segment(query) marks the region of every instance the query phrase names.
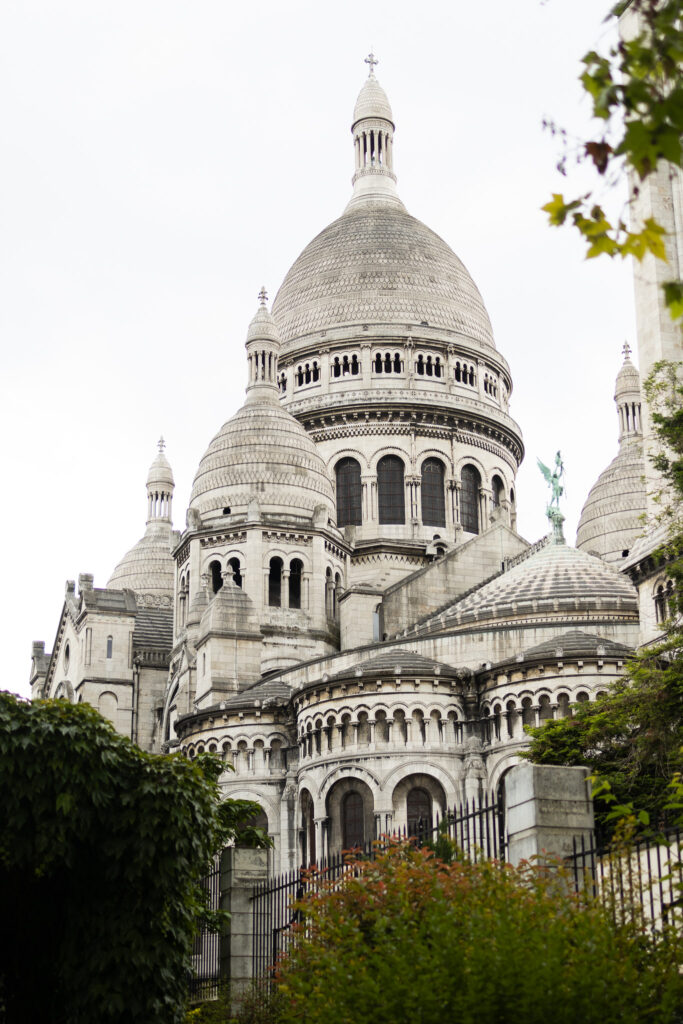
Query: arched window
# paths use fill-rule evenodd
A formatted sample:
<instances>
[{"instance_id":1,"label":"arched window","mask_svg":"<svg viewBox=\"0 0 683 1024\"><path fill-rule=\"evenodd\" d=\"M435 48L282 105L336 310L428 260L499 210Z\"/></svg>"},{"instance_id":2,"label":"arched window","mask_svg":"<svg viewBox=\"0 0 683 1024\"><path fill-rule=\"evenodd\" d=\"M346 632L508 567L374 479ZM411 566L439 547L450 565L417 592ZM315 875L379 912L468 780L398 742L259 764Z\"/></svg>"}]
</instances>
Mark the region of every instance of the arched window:
<instances>
[{"instance_id":1,"label":"arched window","mask_svg":"<svg viewBox=\"0 0 683 1024\"><path fill-rule=\"evenodd\" d=\"M401 359L399 353L395 353L393 363L393 372L398 374L401 373Z\"/></svg>"},{"instance_id":2,"label":"arched window","mask_svg":"<svg viewBox=\"0 0 683 1024\"><path fill-rule=\"evenodd\" d=\"M289 608L300 609L301 605L302 582L303 564L300 559L293 559L290 564L289 585Z\"/></svg>"},{"instance_id":3,"label":"arched window","mask_svg":"<svg viewBox=\"0 0 683 1024\"><path fill-rule=\"evenodd\" d=\"M424 375L425 371L424 358L422 354L417 356L416 368L416 372L420 375Z\"/></svg>"},{"instance_id":4,"label":"arched window","mask_svg":"<svg viewBox=\"0 0 683 1024\"><path fill-rule=\"evenodd\" d=\"M666 605L666 599L664 587L661 583L656 589L655 598L655 617L657 623L663 622L667 618Z\"/></svg>"},{"instance_id":5,"label":"arched window","mask_svg":"<svg viewBox=\"0 0 683 1024\"><path fill-rule=\"evenodd\" d=\"M492 504L494 508L499 508L504 496L504 483L498 475L494 475L492 479Z\"/></svg>"},{"instance_id":6,"label":"arched window","mask_svg":"<svg viewBox=\"0 0 683 1024\"><path fill-rule=\"evenodd\" d=\"M672 580L668 580L666 587L667 611L667 616L671 617L675 616L676 610L676 604L674 592L674 585Z\"/></svg>"},{"instance_id":7,"label":"arched window","mask_svg":"<svg viewBox=\"0 0 683 1024\"><path fill-rule=\"evenodd\" d=\"M283 560L279 557L274 557L270 559L269 568L268 591L268 604L272 607L281 607L281 601Z\"/></svg>"},{"instance_id":8,"label":"arched window","mask_svg":"<svg viewBox=\"0 0 683 1024\"><path fill-rule=\"evenodd\" d=\"M364 812L362 796L356 791L351 791L343 797L342 808L342 843L344 849L352 849L356 847L362 847L364 843Z\"/></svg>"},{"instance_id":9,"label":"arched window","mask_svg":"<svg viewBox=\"0 0 683 1024\"><path fill-rule=\"evenodd\" d=\"M456 362L454 373L456 382L461 382L461 366L460 361Z\"/></svg>"},{"instance_id":10,"label":"arched window","mask_svg":"<svg viewBox=\"0 0 683 1024\"><path fill-rule=\"evenodd\" d=\"M232 572L232 577L234 582L238 587L242 587L242 575L240 569L240 562L237 557L233 557L227 563L228 567Z\"/></svg>"},{"instance_id":11,"label":"arched window","mask_svg":"<svg viewBox=\"0 0 683 1024\"><path fill-rule=\"evenodd\" d=\"M111 659L113 656L113 637L108 635L106 645L106 655L107 659Z\"/></svg>"},{"instance_id":12,"label":"arched window","mask_svg":"<svg viewBox=\"0 0 683 1024\"><path fill-rule=\"evenodd\" d=\"M308 792L304 789L301 796L301 809L302 817L301 824L302 850L302 866L307 867L315 863L316 855L315 832L314 809L313 801Z\"/></svg>"},{"instance_id":13,"label":"arched window","mask_svg":"<svg viewBox=\"0 0 683 1024\"><path fill-rule=\"evenodd\" d=\"M340 361L338 356L334 358L332 366L332 377L337 378L341 376L341 366Z\"/></svg>"},{"instance_id":14,"label":"arched window","mask_svg":"<svg viewBox=\"0 0 683 1024\"><path fill-rule=\"evenodd\" d=\"M378 511L380 524L404 524L405 517L404 465L399 457L391 455L387 455L380 460L377 467L378 491Z\"/></svg>"},{"instance_id":15,"label":"arched window","mask_svg":"<svg viewBox=\"0 0 683 1024\"><path fill-rule=\"evenodd\" d=\"M335 467L336 481L337 509L337 526L361 525L362 521L361 496L361 472L359 463L353 458L348 457L340 460Z\"/></svg>"},{"instance_id":16,"label":"arched window","mask_svg":"<svg viewBox=\"0 0 683 1024\"><path fill-rule=\"evenodd\" d=\"M351 361L351 371L352 375L358 375L360 369L357 355L353 355Z\"/></svg>"},{"instance_id":17,"label":"arched window","mask_svg":"<svg viewBox=\"0 0 683 1024\"><path fill-rule=\"evenodd\" d=\"M215 595L223 586L222 568L220 563L217 559L210 563L209 568L211 575L211 580L212 590Z\"/></svg>"},{"instance_id":18,"label":"arched window","mask_svg":"<svg viewBox=\"0 0 683 1024\"><path fill-rule=\"evenodd\" d=\"M338 620L339 612L338 600L342 593L342 581L341 574L337 572L334 578L333 601L333 617Z\"/></svg>"},{"instance_id":19,"label":"arched window","mask_svg":"<svg viewBox=\"0 0 683 1024\"><path fill-rule=\"evenodd\" d=\"M474 466L467 465L462 468L461 477L460 508L460 520L463 528L466 532L479 534L479 494L481 479L479 472Z\"/></svg>"},{"instance_id":20,"label":"arched window","mask_svg":"<svg viewBox=\"0 0 683 1024\"><path fill-rule=\"evenodd\" d=\"M374 364L374 369L376 373L381 373L383 369L382 357L381 353L377 353L375 357Z\"/></svg>"},{"instance_id":21,"label":"arched window","mask_svg":"<svg viewBox=\"0 0 683 1024\"><path fill-rule=\"evenodd\" d=\"M409 836L431 831L432 808L430 795L424 788L414 787L407 794L407 823Z\"/></svg>"},{"instance_id":22,"label":"arched window","mask_svg":"<svg viewBox=\"0 0 683 1024\"><path fill-rule=\"evenodd\" d=\"M444 478L445 473L443 463L435 458L429 458L424 461L421 468L421 497L422 521L425 525L446 527L445 509Z\"/></svg>"}]
</instances>

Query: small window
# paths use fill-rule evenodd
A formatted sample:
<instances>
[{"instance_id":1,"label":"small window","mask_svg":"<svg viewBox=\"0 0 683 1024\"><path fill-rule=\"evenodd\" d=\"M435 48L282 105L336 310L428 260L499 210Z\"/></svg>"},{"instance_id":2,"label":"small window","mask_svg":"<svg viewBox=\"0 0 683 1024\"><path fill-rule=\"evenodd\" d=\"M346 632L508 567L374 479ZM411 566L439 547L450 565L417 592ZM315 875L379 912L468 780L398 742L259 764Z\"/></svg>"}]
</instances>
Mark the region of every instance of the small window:
<instances>
[{"instance_id":1,"label":"small window","mask_svg":"<svg viewBox=\"0 0 683 1024\"><path fill-rule=\"evenodd\" d=\"M355 459L348 457L340 460L335 467L337 500L337 526L362 525L361 481L361 470L360 465Z\"/></svg>"},{"instance_id":2,"label":"small window","mask_svg":"<svg viewBox=\"0 0 683 1024\"><path fill-rule=\"evenodd\" d=\"M301 605L302 584L303 564L300 559L293 559L290 564L289 581L289 608L300 609Z\"/></svg>"},{"instance_id":3,"label":"small window","mask_svg":"<svg viewBox=\"0 0 683 1024\"><path fill-rule=\"evenodd\" d=\"M432 827L432 807L430 794L424 789L420 787L414 787L409 792L407 798L407 817L408 835L415 835L430 832Z\"/></svg>"},{"instance_id":4,"label":"small window","mask_svg":"<svg viewBox=\"0 0 683 1024\"><path fill-rule=\"evenodd\" d=\"M222 568L220 563L217 559L210 563L209 568L211 575L211 584L213 593L216 594L221 589L223 585Z\"/></svg>"},{"instance_id":5,"label":"small window","mask_svg":"<svg viewBox=\"0 0 683 1024\"><path fill-rule=\"evenodd\" d=\"M268 604L272 607L280 607L282 594L282 579L283 561L280 557L275 557L270 560L269 569L268 598Z\"/></svg>"},{"instance_id":6,"label":"small window","mask_svg":"<svg viewBox=\"0 0 683 1024\"><path fill-rule=\"evenodd\" d=\"M107 659L111 659L113 656L113 637L108 635L106 645L106 655Z\"/></svg>"},{"instance_id":7,"label":"small window","mask_svg":"<svg viewBox=\"0 0 683 1024\"><path fill-rule=\"evenodd\" d=\"M232 557L227 564L232 573L233 582L239 587L242 588L242 579L240 561L237 557Z\"/></svg>"},{"instance_id":8,"label":"small window","mask_svg":"<svg viewBox=\"0 0 683 1024\"><path fill-rule=\"evenodd\" d=\"M504 496L505 490L503 482L498 475L494 475L492 479L492 504L494 508L499 508Z\"/></svg>"},{"instance_id":9,"label":"small window","mask_svg":"<svg viewBox=\"0 0 683 1024\"><path fill-rule=\"evenodd\" d=\"M67 640L64 651L64 669L66 673L69 669L70 659L70 645Z\"/></svg>"}]
</instances>

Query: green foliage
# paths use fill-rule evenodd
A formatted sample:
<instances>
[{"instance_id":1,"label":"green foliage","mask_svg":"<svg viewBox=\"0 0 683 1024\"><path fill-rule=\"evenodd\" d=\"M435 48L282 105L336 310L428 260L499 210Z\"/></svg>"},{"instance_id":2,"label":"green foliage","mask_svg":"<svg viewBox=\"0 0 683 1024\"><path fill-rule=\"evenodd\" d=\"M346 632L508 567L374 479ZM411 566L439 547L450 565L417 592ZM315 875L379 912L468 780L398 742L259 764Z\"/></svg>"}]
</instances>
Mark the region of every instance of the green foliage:
<instances>
[{"instance_id":1,"label":"green foliage","mask_svg":"<svg viewBox=\"0 0 683 1024\"><path fill-rule=\"evenodd\" d=\"M641 17L642 31L633 39L619 39L605 55L593 50L584 55L580 80L591 101L593 115L597 123L596 137L582 142L579 147L578 161L590 160L600 181L612 184L629 172L636 181L642 183L662 164L682 167L683 103L683 29L680 0L621 0L611 9L607 20L617 19L628 6ZM643 259L647 253L666 262L663 228L650 217L630 229L624 217L610 222L592 191L570 200L557 193L543 208L554 227L570 222L585 239L587 259L605 255ZM683 280L673 280L664 284L664 299L673 320L683 316ZM566 173L567 154L557 164L562 173ZM551 130L566 140L566 133L550 123Z\"/></svg>"},{"instance_id":2,"label":"green foliage","mask_svg":"<svg viewBox=\"0 0 683 1024\"><path fill-rule=\"evenodd\" d=\"M99 1022L181 1022L193 937L205 904L199 881L214 855L256 809L251 803L221 803L217 781L223 768L218 760L147 755L122 736L91 707L59 701L24 702L7 693L0 694L0 913L5 929L5 953L0 964L1 1019L9 1024L38 1020L84 1024ZM252 831L247 840L259 841Z\"/></svg>"},{"instance_id":3,"label":"green foliage","mask_svg":"<svg viewBox=\"0 0 683 1024\"><path fill-rule=\"evenodd\" d=\"M444 1024L499 1024L508 1020L528 1024L630 1024L674 1022L683 1002L683 986L672 947L652 945L632 922L618 928L598 903L575 897L559 869L521 865L518 869L487 860L476 864L457 860L446 866L429 852L398 843L372 861L353 862L342 885L338 880L307 896L298 905L305 918L278 969L278 988L283 1001L280 1024L348 1024L371 1021L375 1024Z\"/></svg>"},{"instance_id":4,"label":"green foliage","mask_svg":"<svg viewBox=\"0 0 683 1024\"><path fill-rule=\"evenodd\" d=\"M683 743L683 660L681 656L682 635L675 630L661 644L640 650L627 664L625 676L608 686L606 694L591 702L574 705L571 717L550 720L538 728L527 728L532 743L522 756L539 764L586 765L603 784L595 793L603 798L596 803L596 821L609 833L619 813L645 813L654 827L660 823L670 798L669 787L674 776L683 766L681 747Z\"/></svg>"}]
</instances>

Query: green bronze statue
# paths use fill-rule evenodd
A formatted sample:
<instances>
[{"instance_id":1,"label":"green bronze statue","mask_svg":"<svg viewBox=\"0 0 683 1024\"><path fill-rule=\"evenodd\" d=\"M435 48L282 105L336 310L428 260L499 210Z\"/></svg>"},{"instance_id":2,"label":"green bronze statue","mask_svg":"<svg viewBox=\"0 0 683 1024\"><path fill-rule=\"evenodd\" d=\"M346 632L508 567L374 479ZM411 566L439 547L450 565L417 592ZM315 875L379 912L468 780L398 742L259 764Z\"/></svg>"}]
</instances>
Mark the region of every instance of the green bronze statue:
<instances>
[{"instance_id":1,"label":"green bronze statue","mask_svg":"<svg viewBox=\"0 0 683 1024\"><path fill-rule=\"evenodd\" d=\"M564 467L560 451L557 451L553 468L551 469L537 458L538 466L551 489L551 498L546 507L546 513L551 523L555 542L563 543L562 525L564 517L559 507L559 500L565 491L562 482L564 475Z\"/></svg>"}]
</instances>

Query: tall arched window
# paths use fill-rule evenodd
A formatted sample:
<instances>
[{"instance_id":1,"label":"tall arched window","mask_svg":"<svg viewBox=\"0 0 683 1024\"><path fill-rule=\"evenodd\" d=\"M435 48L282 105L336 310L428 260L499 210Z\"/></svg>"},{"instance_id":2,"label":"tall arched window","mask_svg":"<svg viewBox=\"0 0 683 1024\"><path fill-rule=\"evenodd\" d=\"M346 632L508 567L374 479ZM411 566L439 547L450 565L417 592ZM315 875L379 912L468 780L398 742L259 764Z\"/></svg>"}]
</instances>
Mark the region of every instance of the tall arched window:
<instances>
[{"instance_id":1,"label":"tall arched window","mask_svg":"<svg viewBox=\"0 0 683 1024\"><path fill-rule=\"evenodd\" d=\"M380 460L377 467L378 493L379 524L404 524L405 517L404 464L398 456L388 455Z\"/></svg>"},{"instance_id":2,"label":"tall arched window","mask_svg":"<svg viewBox=\"0 0 683 1024\"><path fill-rule=\"evenodd\" d=\"M223 586L222 568L220 563L217 559L210 563L209 568L211 575L211 580L212 590L215 595Z\"/></svg>"},{"instance_id":3,"label":"tall arched window","mask_svg":"<svg viewBox=\"0 0 683 1024\"><path fill-rule=\"evenodd\" d=\"M355 459L348 457L340 460L335 467L336 481L337 511L337 526L362 525L361 481L361 472L360 465Z\"/></svg>"},{"instance_id":4,"label":"tall arched window","mask_svg":"<svg viewBox=\"0 0 683 1024\"><path fill-rule=\"evenodd\" d=\"M498 475L494 475L492 479L492 504L494 508L499 508L504 496L505 490L503 482Z\"/></svg>"},{"instance_id":5,"label":"tall arched window","mask_svg":"<svg viewBox=\"0 0 683 1024\"><path fill-rule=\"evenodd\" d=\"M463 528L466 532L479 534L479 494L481 479L479 472L474 466L467 465L462 468L461 477L460 508L460 520Z\"/></svg>"},{"instance_id":6,"label":"tall arched window","mask_svg":"<svg viewBox=\"0 0 683 1024\"><path fill-rule=\"evenodd\" d=\"M350 791L344 798L342 804L342 841L344 849L352 849L356 847L362 847L364 843L364 812L362 796L356 791Z\"/></svg>"},{"instance_id":7,"label":"tall arched window","mask_svg":"<svg viewBox=\"0 0 683 1024\"><path fill-rule=\"evenodd\" d=\"M444 479L445 474L443 462L435 458L429 458L423 462L421 469L421 497L422 521L424 525L428 525L446 527L445 508Z\"/></svg>"},{"instance_id":8,"label":"tall arched window","mask_svg":"<svg viewBox=\"0 0 683 1024\"><path fill-rule=\"evenodd\" d=\"M289 583L289 608L301 609L302 578L303 568L303 562L299 559L293 559L290 564Z\"/></svg>"},{"instance_id":9,"label":"tall arched window","mask_svg":"<svg viewBox=\"0 0 683 1024\"><path fill-rule=\"evenodd\" d=\"M269 568L268 591L268 605L274 607L281 607L281 601L283 560L279 557L274 557L270 559Z\"/></svg>"},{"instance_id":10,"label":"tall arched window","mask_svg":"<svg viewBox=\"0 0 683 1024\"><path fill-rule=\"evenodd\" d=\"M419 832L431 830L431 817L432 813L431 798L426 789L415 787L409 791L407 798L407 822L409 835L414 835Z\"/></svg>"}]
</instances>

